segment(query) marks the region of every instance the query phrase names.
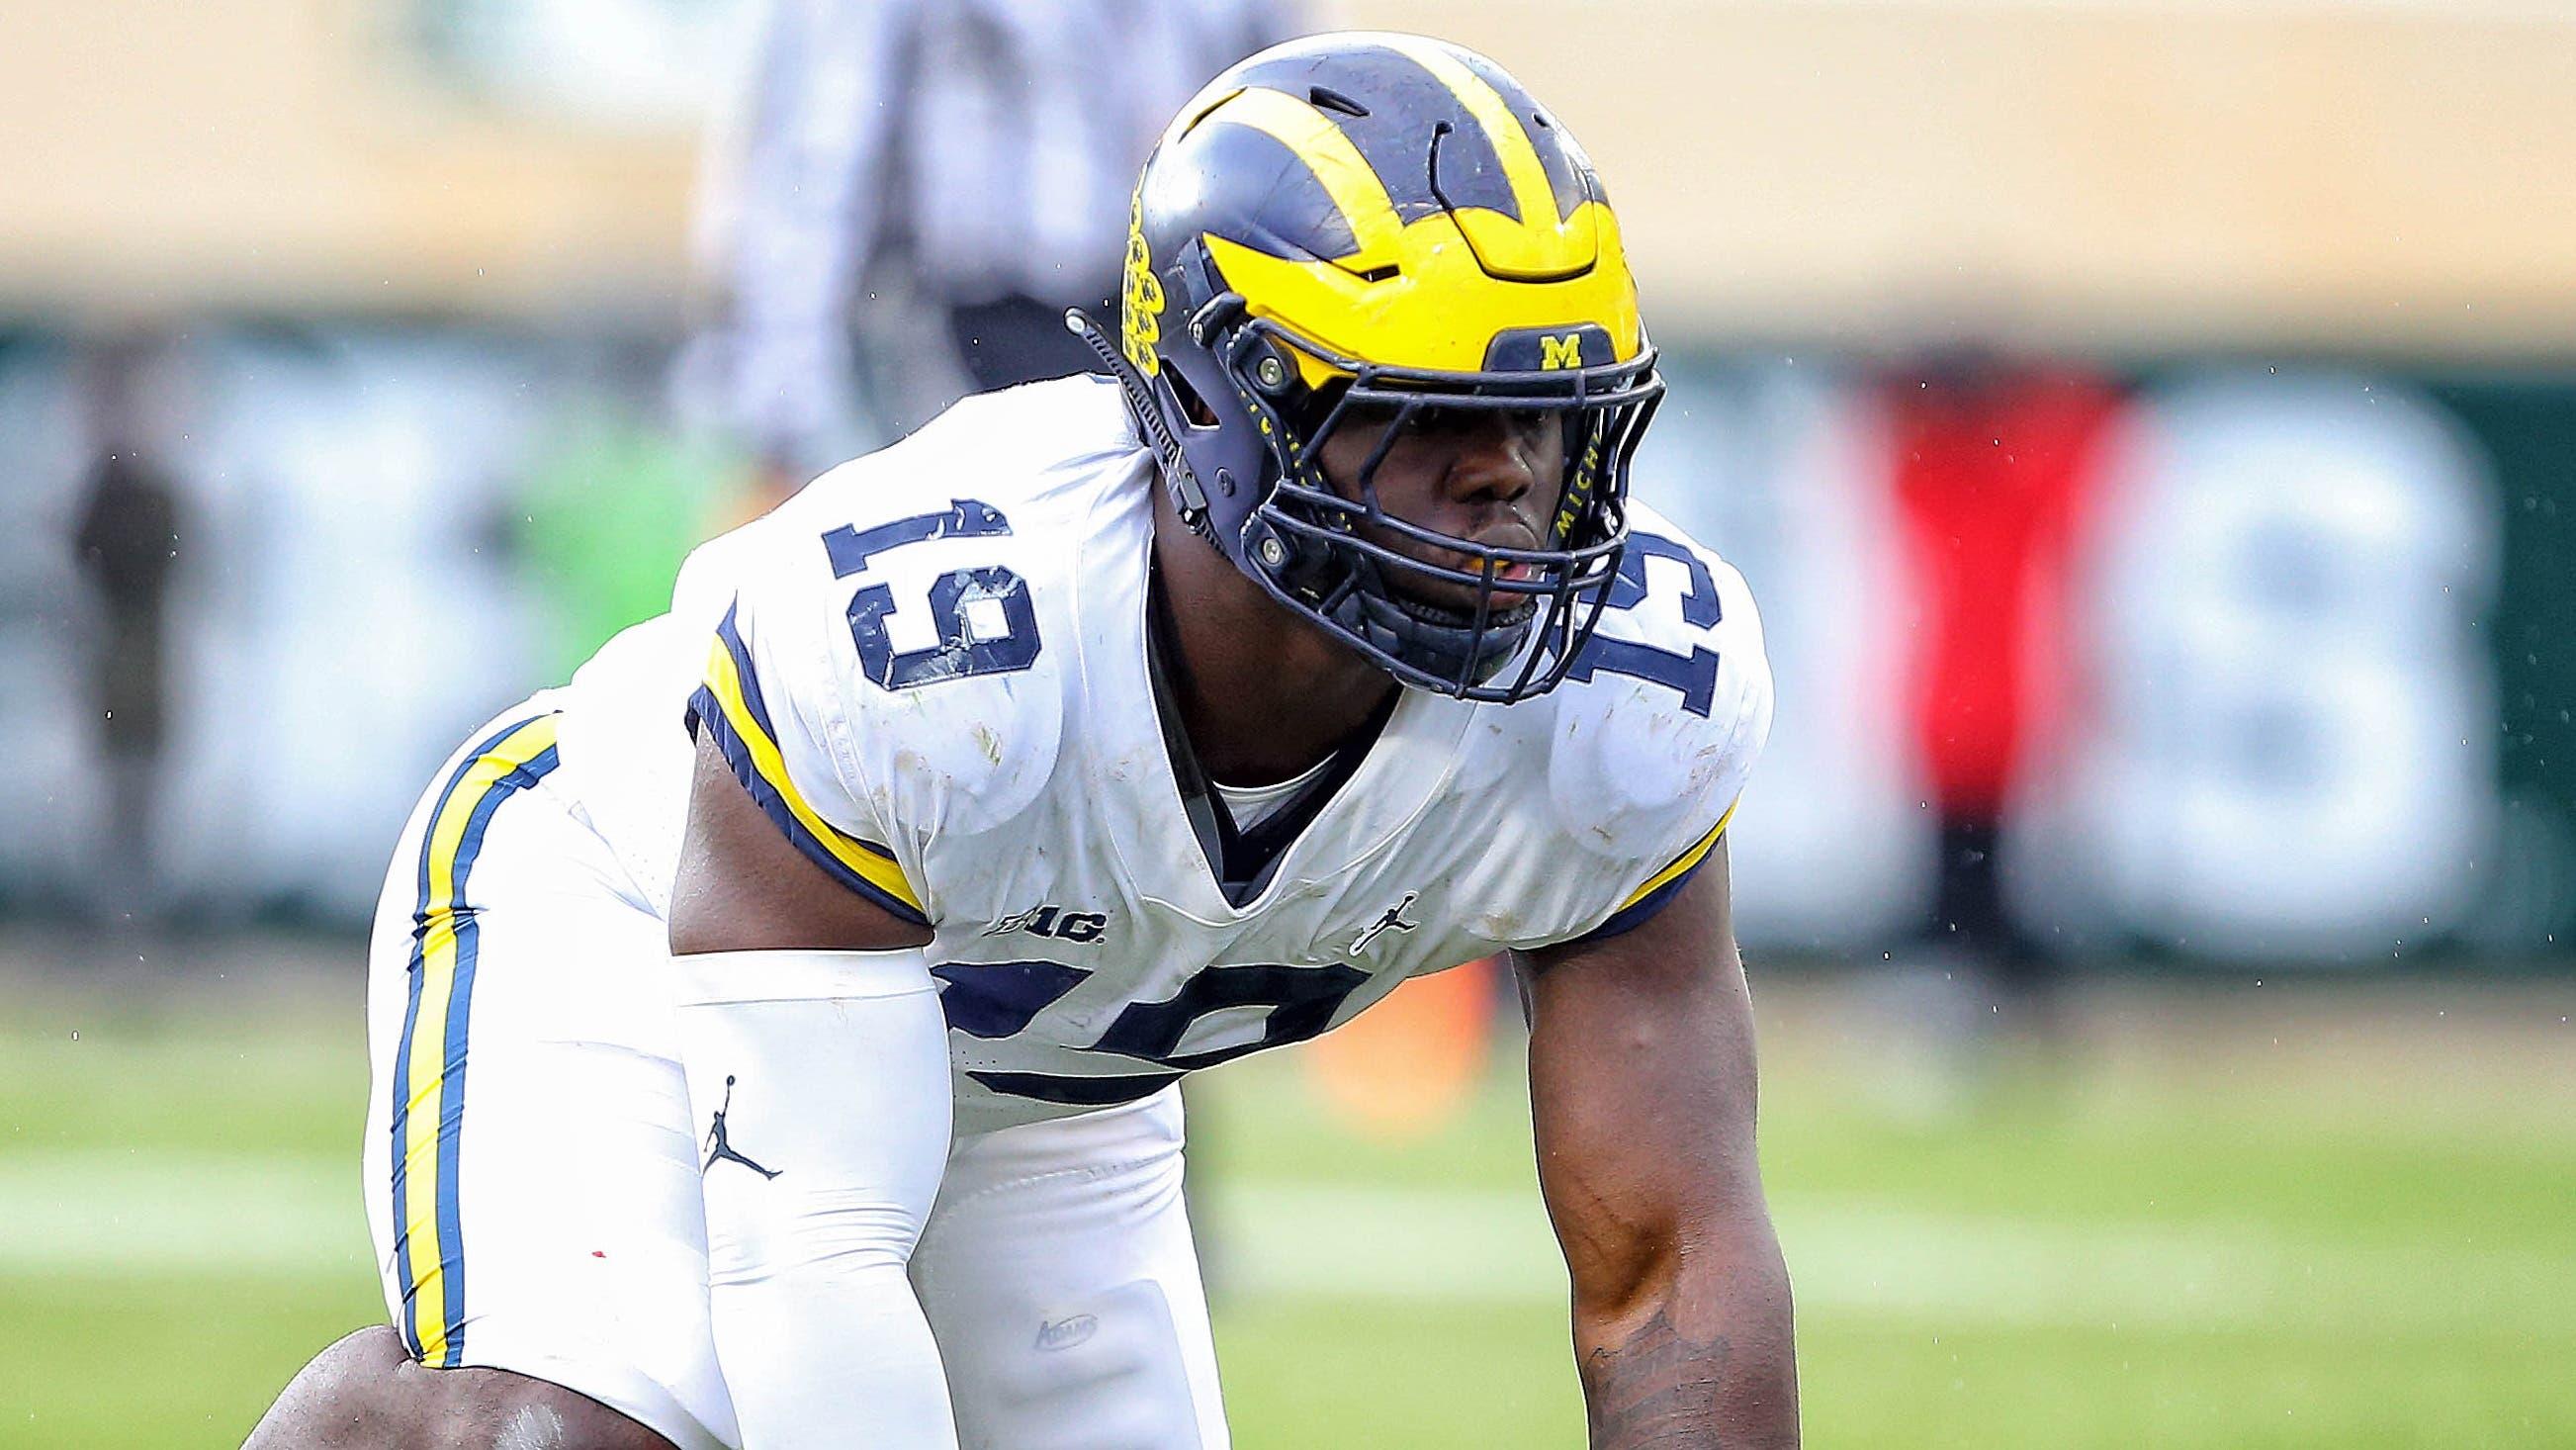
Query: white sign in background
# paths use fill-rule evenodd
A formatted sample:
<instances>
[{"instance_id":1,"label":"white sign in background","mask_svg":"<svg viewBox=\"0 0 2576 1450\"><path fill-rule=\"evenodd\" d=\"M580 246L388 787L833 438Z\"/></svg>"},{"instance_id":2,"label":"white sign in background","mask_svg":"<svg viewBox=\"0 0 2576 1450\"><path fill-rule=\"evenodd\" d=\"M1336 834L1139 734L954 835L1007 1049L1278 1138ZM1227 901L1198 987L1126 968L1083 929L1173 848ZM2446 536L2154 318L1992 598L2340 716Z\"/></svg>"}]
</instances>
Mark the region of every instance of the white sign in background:
<instances>
[{"instance_id":1,"label":"white sign in background","mask_svg":"<svg viewBox=\"0 0 2576 1450\"><path fill-rule=\"evenodd\" d=\"M2070 734L2018 804L2006 875L2026 927L2075 951L2140 941L2223 958L2369 960L2460 927L2493 864L2497 700L2478 620L2498 577L2497 508L2481 459L2446 416L2422 397L2366 376L2218 372L2142 397L2121 431L2073 571L2077 696ZM1919 926L1930 891L1931 823L1911 763L1901 712L1907 617L1884 440L1864 392L1808 360L1673 370L1674 393L1637 468L1639 493L1738 564L1760 600L1780 699L1773 737L1733 833L1738 922L1748 942L1832 952L1890 944Z\"/></svg>"},{"instance_id":2,"label":"white sign in background","mask_svg":"<svg viewBox=\"0 0 2576 1450\"><path fill-rule=\"evenodd\" d=\"M2142 398L2085 548L2075 638L2086 683L2059 770L2025 801L2009 872L2028 922L2081 950L2143 940L2221 958L2370 960L2463 926L2495 872L2497 706L2480 619L2496 580L2498 510L2481 460L2436 407L2374 378L2253 372L2208 373ZM403 813L441 755L488 712L533 686L533 597L512 560L493 557L548 409L564 402L542 358L500 342L367 331L295 342L205 341L189 349L186 437L170 440L192 522L173 596L174 716L163 829L173 887L193 901L247 912L289 903L347 921L364 918ZM1898 682L1908 627L1882 439L1864 393L1829 365L1773 359L1674 367L1674 390L1637 467L1640 494L1742 569L1760 602L1780 703L1771 743L1738 819L1731 859L1743 936L1771 949L1874 953L1915 929L1929 903L1932 823L1913 776ZM0 458L23 483L0 502L0 714L33 791L0 846L0 895L80 900L100 805L77 646L85 594L68 558L83 452L58 353L19 351L0 372Z\"/></svg>"},{"instance_id":3,"label":"white sign in background","mask_svg":"<svg viewBox=\"0 0 2576 1450\"><path fill-rule=\"evenodd\" d=\"M2475 451L2446 416L2419 395L2362 376L2249 372L2204 377L2148 397L2104 503L2082 606L2093 689L2060 800L2051 857L2080 863L2101 908L2129 933L2229 958L2379 958L2457 927L2494 863L2498 700L2479 619L2491 606L2500 563L2494 490Z\"/></svg>"}]
</instances>

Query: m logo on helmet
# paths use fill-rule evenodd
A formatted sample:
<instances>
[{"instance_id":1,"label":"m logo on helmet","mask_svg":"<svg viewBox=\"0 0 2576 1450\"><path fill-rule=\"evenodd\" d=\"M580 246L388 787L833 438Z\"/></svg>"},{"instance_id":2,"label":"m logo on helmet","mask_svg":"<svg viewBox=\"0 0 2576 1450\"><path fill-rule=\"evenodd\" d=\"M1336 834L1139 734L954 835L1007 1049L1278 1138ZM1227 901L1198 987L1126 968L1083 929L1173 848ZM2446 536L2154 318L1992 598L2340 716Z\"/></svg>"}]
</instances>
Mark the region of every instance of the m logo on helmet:
<instances>
[{"instance_id":1,"label":"m logo on helmet","mask_svg":"<svg viewBox=\"0 0 2576 1450\"><path fill-rule=\"evenodd\" d=\"M1609 333L1597 324L1560 320L1549 326L1505 329L1493 334L1484 352L1483 365L1489 371L1572 371L1605 364L1617 356Z\"/></svg>"},{"instance_id":2,"label":"m logo on helmet","mask_svg":"<svg viewBox=\"0 0 2576 1450\"><path fill-rule=\"evenodd\" d=\"M1141 185L1131 200L1131 221L1123 270L1121 315L1122 351L1138 371L1150 377L1159 373L1159 318L1166 304L1160 281L1155 275L1149 247L1142 228Z\"/></svg>"}]
</instances>

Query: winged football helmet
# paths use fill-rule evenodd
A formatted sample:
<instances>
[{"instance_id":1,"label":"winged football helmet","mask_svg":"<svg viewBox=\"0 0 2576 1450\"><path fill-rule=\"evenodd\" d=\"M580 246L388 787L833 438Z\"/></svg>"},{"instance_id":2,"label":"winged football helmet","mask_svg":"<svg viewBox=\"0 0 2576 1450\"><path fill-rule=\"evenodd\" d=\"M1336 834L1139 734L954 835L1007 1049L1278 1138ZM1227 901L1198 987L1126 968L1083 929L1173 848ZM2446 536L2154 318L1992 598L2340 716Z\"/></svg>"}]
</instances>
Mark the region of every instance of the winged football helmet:
<instances>
[{"instance_id":1,"label":"winged football helmet","mask_svg":"<svg viewBox=\"0 0 2576 1450\"><path fill-rule=\"evenodd\" d=\"M1219 75L1177 116L1146 162L1133 202L1118 335L1075 318L1125 388L1183 518L1271 595L1414 686L1485 702L1540 695L1566 676L1605 603L1624 546L1628 463L1662 393L1613 213L1587 158L1555 118L1491 60L1445 42L1397 34L1345 33L1297 40L1259 53ZM1374 475L1396 437L1426 409L1547 414L1565 430L1560 501L1535 550L1483 546L1403 520L1379 506ZM1337 488L1318 464L1324 441L1359 419L1388 424L1358 477Z\"/></svg>"}]
</instances>

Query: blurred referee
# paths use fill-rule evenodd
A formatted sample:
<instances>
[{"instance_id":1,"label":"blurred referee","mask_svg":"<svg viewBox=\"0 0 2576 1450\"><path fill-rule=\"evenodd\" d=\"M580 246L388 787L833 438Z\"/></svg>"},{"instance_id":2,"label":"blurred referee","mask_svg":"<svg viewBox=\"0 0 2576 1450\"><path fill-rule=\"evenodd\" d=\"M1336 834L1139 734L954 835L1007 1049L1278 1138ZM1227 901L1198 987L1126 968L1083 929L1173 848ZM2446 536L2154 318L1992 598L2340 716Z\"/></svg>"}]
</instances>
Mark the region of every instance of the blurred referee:
<instances>
[{"instance_id":1,"label":"blurred referee","mask_svg":"<svg viewBox=\"0 0 2576 1450\"><path fill-rule=\"evenodd\" d=\"M962 394L1085 369L1096 361L1059 321L1065 307L1113 308L1129 191L1159 129L1208 75L1287 34L1285 0L769 0L738 133L714 145L699 240L716 314L685 354L678 383L683 409L750 451L774 484L791 487L825 467L908 432Z\"/></svg>"}]
</instances>

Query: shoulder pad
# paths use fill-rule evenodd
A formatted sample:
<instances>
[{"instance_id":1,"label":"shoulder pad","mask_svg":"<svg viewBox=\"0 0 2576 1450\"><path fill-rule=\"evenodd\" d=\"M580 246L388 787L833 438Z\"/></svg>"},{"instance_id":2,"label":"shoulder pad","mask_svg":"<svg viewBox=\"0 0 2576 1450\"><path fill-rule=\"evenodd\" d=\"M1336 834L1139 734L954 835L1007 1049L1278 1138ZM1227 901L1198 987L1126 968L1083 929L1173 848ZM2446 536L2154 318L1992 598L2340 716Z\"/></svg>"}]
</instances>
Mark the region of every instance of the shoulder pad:
<instances>
[{"instance_id":1,"label":"shoulder pad","mask_svg":"<svg viewBox=\"0 0 2576 1450\"><path fill-rule=\"evenodd\" d=\"M1743 580L1734 568L1640 508L1618 587L1566 685L1552 694L1548 795L1562 825L1588 849L1613 857L1669 853L1669 842L1705 833L1740 792L1771 724L1772 690L1758 615Z\"/></svg>"},{"instance_id":2,"label":"shoulder pad","mask_svg":"<svg viewBox=\"0 0 2576 1450\"><path fill-rule=\"evenodd\" d=\"M975 833L999 826L1030 806L1052 774L1062 739L1067 683L1077 673L1070 581L1061 577L1071 553L1049 541L1059 531L1024 516L1020 523L979 500L957 500L939 522L965 521L967 528L870 555L840 581L849 593L839 664L847 672L852 759L886 797L885 820L920 832ZM920 529L917 517L895 522L901 529Z\"/></svg>"},{"instance_id":3,"label":"shoulder pad","mask_svg":"<svg viewBox=\"0 0 2576 1450\"><path fill-rule=\"evenodd\" d=\"M840 702L822 723L825 742L853 783L864 783L866 809L889 830L917 834L984 831L1017 815L1034 800L1053 770L1062 734L1065 690L1075 659L1068 551L1053 542L1071 531L1039 501L974 497L888 465L900 449L847 464L824 476L756 527L766 536L760 554L737 553L728 561L735 570L764 569L772 576L757 583L772 630L783 607L793 609L803 668L830 676L807 686Z\"/></svg>"}]
</instances>

